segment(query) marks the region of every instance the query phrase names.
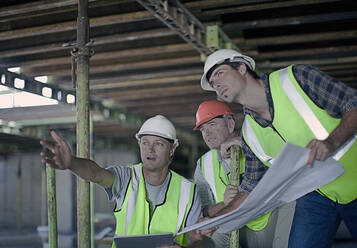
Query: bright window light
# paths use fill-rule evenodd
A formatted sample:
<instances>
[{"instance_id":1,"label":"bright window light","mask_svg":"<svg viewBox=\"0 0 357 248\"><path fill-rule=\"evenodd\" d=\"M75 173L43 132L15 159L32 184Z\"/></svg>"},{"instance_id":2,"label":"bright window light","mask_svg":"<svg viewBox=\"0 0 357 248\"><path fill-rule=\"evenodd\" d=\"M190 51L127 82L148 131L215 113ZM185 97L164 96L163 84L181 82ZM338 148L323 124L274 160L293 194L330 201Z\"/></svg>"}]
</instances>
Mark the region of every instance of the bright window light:
<instances>
[{"instance_id":1,"label":"bright window light","mask_svg":"<svg viewBox=\"0 0 357 248\"><path fill-rule=\"evenodd\" d=\"M0 108L12 108L14 105L14 94L3 94L2 96L1 94Z\"/></svg>"},{"instance_id":2,"label":"bright window light","mask_svg":"<svg viewBox=\"0 0 357 248\"><path fill-rule=\"evenodd\" d=\"M0 93L5 91L9 91L9 88L5 86L0 85Z\"/></svg>"},{"instance_id":3,"label":"bright window light","mask_svg":"<svg viewBox=\"0 0 357 248\"><path fill-rule=\"evenodd\" d=\"M48 81L48 77L46 76L38 76L34 78L36 80L43 83L47 83Z\"/></svg>"},{"instance_id":4,"label":"bright window light","mask_svg":"<svg viewBox=\"0 0 357 248\"><path fill-rule=\"evenodd\" d=\"M42 90L42 95L50 98L52 97L52 89L48 87L43 87Z\"/></svg>"},{"instance_id":5,"label":"bright window light","mask_svg":"<svg viewBox=\"0 0 357 248\"><path fill-rule=\"evenodd\" d=\"M34 94L26 92L17 92L19 93L15 93L15 97L14 101L15 103L15 107L38 106L58 104L58 101L44 97Z\"/></svg>"},{"instance_id":6,"label":"bright window light","mask_svg":"<svg viewBox=\"0 0 357 248\"><path fill-rule=\"evenodd\" d=\"M70 94L68 94L66 98L67 103L70 103L71 104L75 102L75 98L74 95Z\"/></svg>"},{"instance_id":7,"label":"bright window light","mask_svg":"<svg viewBox=\"0 0 357 248\"><path fill-rule=\"evenodd\" d=\"M19 91L3 86L0 85L0 94L1 99L0 104L0 108L26 107L30 106L34 106L51 105L58 104L58 101L56 100L30 93L21 91Z\"/></svg>"},{"instance_id":8,"label":"bright window light","mask_svg":"<svg viewBox=\"0 0 357 248\"><path fill-rule=\"evenodd\" d=\"M25 87L25 81L21 79L17 78L15 78L14 83L15 88L22 89L26 88Z\"/></svg>"},{"instance_id":9,"label":"bright window light","mask_svg":"<svg viewBox=\"0 0 357 248\"><path fill-rule=\"evenodd\" d=\"M2 74L1 77L1 83L4 84L5 84L6 80L6 78L4 74Z\"/></svg>"},{"instance_id":10,"label":"bright window light","mask_svg":"<svg viewBox=\"0 0 357 248\"><path fill-rule=\"evenodd\" d=\"M14 67L6 69L11 72L18 73L22 72L21 71L21 68L19 67Z\"/></svg>"}]
</instances>

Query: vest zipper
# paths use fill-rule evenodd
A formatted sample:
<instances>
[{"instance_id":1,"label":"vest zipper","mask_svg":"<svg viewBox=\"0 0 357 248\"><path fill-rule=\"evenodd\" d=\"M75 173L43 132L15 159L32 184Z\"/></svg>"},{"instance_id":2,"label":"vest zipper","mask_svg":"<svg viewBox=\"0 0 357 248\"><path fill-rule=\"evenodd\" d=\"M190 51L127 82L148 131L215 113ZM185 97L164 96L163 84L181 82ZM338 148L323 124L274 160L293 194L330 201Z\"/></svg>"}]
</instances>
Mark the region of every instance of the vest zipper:
<instances>
[{"instance_id":1,"label":"vest zipper","mask_svg":"<svg viewBox=\"0 0 357 248\"><path fill-rule=\"evenodd\" d=\"M150 229L151 221L153 217L154 213L156 209L156 206L155 208L152 212L152 214L150 214L151 210L150 212L151 208L153 208L153 205L151 201L149 201L149 214L150 216L148 226L148 234L150 234Z\"/></svg>"}]
</instances>

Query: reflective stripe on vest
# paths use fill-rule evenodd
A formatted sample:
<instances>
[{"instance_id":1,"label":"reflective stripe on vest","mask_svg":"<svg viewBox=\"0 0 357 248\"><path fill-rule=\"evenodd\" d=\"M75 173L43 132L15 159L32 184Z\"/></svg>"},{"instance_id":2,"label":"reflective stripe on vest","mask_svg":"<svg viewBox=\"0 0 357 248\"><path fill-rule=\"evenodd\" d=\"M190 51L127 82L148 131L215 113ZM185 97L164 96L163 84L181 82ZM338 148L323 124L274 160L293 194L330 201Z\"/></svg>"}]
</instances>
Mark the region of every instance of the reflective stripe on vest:
<instances>
[{"instance_id":1,"label":"reflective stripe on vest","mask_svg":"<svg viewBox=\"0 0 357 248\"><path fill-rule=\"evenodd\" d=\"M224 171L223 166L219 162L217 155L217 150L211 150L205 154L201 158L201 167L202 165L201 171L204 171L203 175L210 187L214 195L215 199L215 203L222 201L224 197L224 193L227 183L227 178L226 174L223 180L222 176L224 175L219 175L222 170ZM245 225L250 229L256 231L260 231L265 228L269 220L271 212L268 213L257 218L253 220ZM241 164L240 169L242 175L244 171L244 160L241 153L240 159L242 158L240 162ZM214 167L220 167L219 169ZM220 180L217 179L220 178Z\"/></svg>"},{"instance_id":2,"label":"reflective stripe on vest","mask_svg":"<svg viewBox=\"0 0 357 248\"><path fill-rule=\"evenodd\" d=\"M284 73L276 71L269 75L269 82L273 101L274 113L272 126L263 127L249 115L245 115L243 134L245 141L261 162L267 165L267 157L276 157L284 143L287 142L304 147L313 139L320 138L324 138L325 132L331 133L341 122L341 118L335 118L328 114L327 111L316 105L300 86L294 77L292 66L287 69L283 69ZM357 199L356 183L357 171L355 164L357 160L357 149L356 134L338 149L332 156L342 164L346 173L342 175L332 182L320 188L318 192L323 195L334 201L342 204L346 204ZM306 104L300 104L299 101L304 101ZM261 148L256 148L258 142ZM319 125L324 127L319 130L315 129L320 129ZM285 86L290 83L290 87ZM309 123L309 121L314 122L314 124ZM285 92L288 90L293 92Z\"/></svg>"},{"instance_id":3,"label":"reflective stripe on vest","mask_svg":"<svg viewBox=\"0 0 357 248\"><path fill-rule=\"evenodd\" d=\"M179 210L178 221L176 231L176 233L179 232L180 228L182 225L184 221L186 207L188 204L190 199L191 183L187 181L183 180L182 179L181 186L180 199L179 206Z\"/></svg>"},{"instance_id":4,"label":"reflective stripe on vest","mask_svg":"<svg viewBox=\"0 0 357 248\"><path fill-rule=\"evenodd\" d=\"M249 141L249 146L255 155L261 160L272 165L275 159L265 153L264 150L261 145L250 124L248 120L245 117L242 128L244 133L246 137Z\"/></svg>"},{"instance_id":5,"label":"reflective stripe on vest","mask_svg":"<svg viewBox=\"0 0 357 248\"><path fill-rule=\"evenodd\" d=\"M205 176L204 174L204 176L208 183L214 195L215 199L218 202L219 197L218 199L216 188L214 171L213 164L214 164L213 159L213 152L212 150L208 152L200 159L203 159L204 169Z\"/></svg>"},{"instance_id":6,"label":"reflective stripe on vest","mask_svg":"<svg viewBox=\"0 0 357 248\"><path fill-rule=\"evenodd\" d=\"M290 100L300 115L305 121L307 125L316 137L317 139L322 140L326 139L329 135L328 131L324 127L316 116L301 96L297 91L292 83L289 78L288 72L289 68L284 68L279 71L279 75L282 85L282 87ZM335 160L339 160L348 150L353 144L357 138L357 133L343 144L335 153L333 157Z\"/></svg>"},{"instance_id":7,"label":"reflective stripe on vest","mask_svg":"<svg viewBox=\"0 0 357 248\"><path fill-rule=\"evenodd\" d=\"M127 235L127 230L129 226L130 222L131 219L135 209L137 196L141 171L141 166L139 166L135 165L132 169L133 174L132 175L132 192L129 196L128 203L126 218L125 227L125 235Z\"/></svg>"}]
</instances>

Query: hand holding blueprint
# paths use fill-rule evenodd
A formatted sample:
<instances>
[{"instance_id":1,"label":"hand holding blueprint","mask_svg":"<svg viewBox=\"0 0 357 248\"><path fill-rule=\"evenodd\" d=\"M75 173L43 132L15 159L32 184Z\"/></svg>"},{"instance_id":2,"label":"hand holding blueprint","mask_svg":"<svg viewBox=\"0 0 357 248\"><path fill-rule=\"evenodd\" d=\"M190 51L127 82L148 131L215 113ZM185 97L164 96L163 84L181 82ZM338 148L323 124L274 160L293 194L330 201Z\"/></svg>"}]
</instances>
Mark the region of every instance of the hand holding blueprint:
<instances>
[{"instance_id":1,"label":"hand holding blueprint","mask_svg":"<svg viewBox=\"0 0 357 248\"><path fill-rule=\"evenodd\" d=\"M254 190L250 193L244 202L236 209L226 214L193 225L185 228L180 234L197 229L207 229L215 227L220 227L216 232L225 233L238 229L246 224L250 221L289 202L293 201L308 193L313 191L331 182L344 173L344 169L340 163L330 157L323 162L315 160L312 168L308 168L306 164L310 150L290 144L285 144L283 148L276 158L272 166L265 174Z\"/></svg>"}]
</instances>

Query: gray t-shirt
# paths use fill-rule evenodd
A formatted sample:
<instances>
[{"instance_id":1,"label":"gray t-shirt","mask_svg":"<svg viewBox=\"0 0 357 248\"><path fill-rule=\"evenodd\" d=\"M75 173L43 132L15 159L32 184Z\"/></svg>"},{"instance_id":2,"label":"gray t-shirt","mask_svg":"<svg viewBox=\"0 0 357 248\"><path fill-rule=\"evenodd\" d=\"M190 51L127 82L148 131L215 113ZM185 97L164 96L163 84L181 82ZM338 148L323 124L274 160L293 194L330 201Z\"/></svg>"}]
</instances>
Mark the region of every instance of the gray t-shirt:
<instances>
[{"instance_id":1,"label":"gray t-shirt","mask_svg":"<svg viewBox=\"0 0 357 248\"><path fill-rule=\"evenodd\" d=\"M109 200L116 201L117 207L119 209L121 209L125 196L126 191L130 181L131 173L131 168L127 166L122 166L120 165L107 168L114 173L115 179L113 186L110 188L105 189L108 196ZM159 205L163 203L165 199L165 194L171 177L171 173L168 174L162 185L154 186L149 184L145 182L148 200L152 203L153 210ZM198 195L196 190L194 193L194 200L186 221L186 226L194 225L197 221L202 216L201 212L202 206Z\"/></svg>"}]
</instances>

